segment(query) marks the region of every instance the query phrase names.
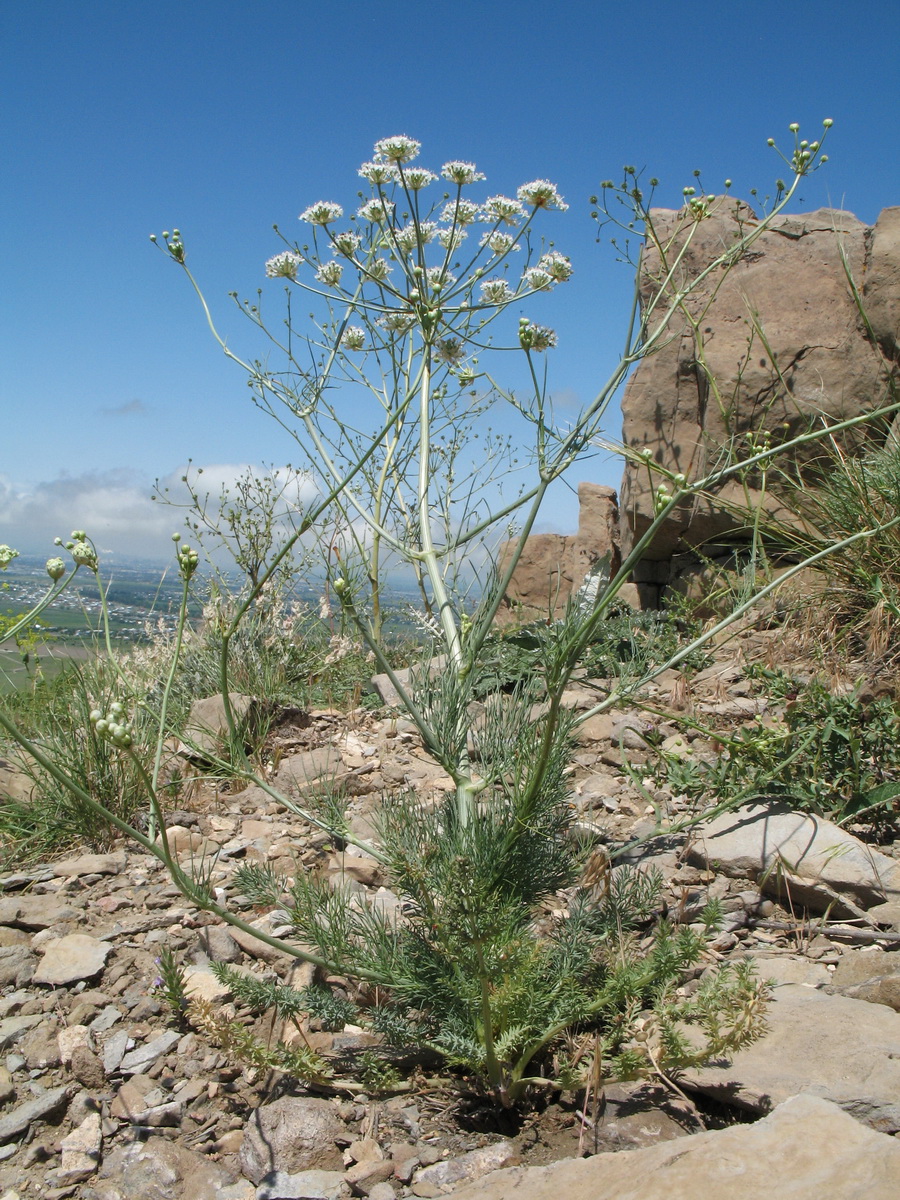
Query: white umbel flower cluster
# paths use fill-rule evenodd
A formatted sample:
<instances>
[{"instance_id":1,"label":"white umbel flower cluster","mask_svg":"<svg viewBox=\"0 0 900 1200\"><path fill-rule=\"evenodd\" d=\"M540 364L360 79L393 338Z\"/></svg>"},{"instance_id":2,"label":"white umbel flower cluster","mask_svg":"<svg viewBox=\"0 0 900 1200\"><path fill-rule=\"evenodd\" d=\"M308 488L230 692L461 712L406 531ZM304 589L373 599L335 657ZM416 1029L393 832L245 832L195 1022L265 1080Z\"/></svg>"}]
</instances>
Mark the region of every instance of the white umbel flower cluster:
<instances>
[{"instance_id":1,"label":"white umbel flower cluster","mask_svg":"<svg viewBox=\"0 0 900 1200\"><path fill-rule=\"evenodd\" d=\"M548 180L538 179L522 185L517 189L517 198L523 204L536 208L567 210L568 206L563 200L555 185Z\"/></svg>"},{"instance_id":2,"label":"white umbel flower cluster","mask_svg":"<svg viewBox=\"0 0 900 1200\"><path fill-rule=\"evenodd\" d=\"M298 218L314 225L325 226L343 217L343 208L338 204L326 201L319 201L305 209Z\"/></svg>"},{"instance_id":3,"label":"white umbel flower cluster","mask_svg":"<svg viewBox=\"0 0 900 1200\"><path fill-rule=\"evenodd\" d=\"M285 251L270 258L265 265L265 273L267 277L272 278L284 277L293 280L297 279L297 272L303 261L300 255L291 251Z\"/></svg>"}]
</instances>

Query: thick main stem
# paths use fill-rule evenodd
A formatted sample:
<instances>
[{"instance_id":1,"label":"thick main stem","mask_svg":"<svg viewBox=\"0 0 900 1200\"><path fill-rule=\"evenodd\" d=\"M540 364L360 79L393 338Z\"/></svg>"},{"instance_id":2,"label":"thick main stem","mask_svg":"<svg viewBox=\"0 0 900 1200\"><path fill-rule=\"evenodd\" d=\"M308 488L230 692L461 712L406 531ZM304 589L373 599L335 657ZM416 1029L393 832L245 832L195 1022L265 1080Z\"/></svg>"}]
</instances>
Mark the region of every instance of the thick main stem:
<instances>
[{"instance_id":1,"label":"thick main stem","mask_svg":"<svg viewBox=\"0 0 900 1200\"><path fill-rule=\"evenodd\" d=\"M466 671L458 621L445 585L431 531L430 460L430 387L431 377L430 346L426 343L423 352L423 362L420 392L420 435L417 503L419 523L420 550L417 556L424 565L432 592L434 603L447 650L448 665L458 680L462 679ZM458 730L457 744L461 746L456 779L456 813L460 825L465 827L469 822L478 788L470 774L465 731Z\"/></svg>"}]
</instances>

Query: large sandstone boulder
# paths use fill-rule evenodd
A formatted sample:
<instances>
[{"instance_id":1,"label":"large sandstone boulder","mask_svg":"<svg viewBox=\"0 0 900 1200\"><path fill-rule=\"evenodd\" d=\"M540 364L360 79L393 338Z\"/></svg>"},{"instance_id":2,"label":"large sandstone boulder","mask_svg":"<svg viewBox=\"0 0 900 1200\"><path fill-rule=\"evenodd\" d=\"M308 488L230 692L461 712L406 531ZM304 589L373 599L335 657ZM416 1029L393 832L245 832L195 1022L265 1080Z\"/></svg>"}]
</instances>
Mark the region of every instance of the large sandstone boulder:
<instances>
[{"instance_id":1,"label":"large sandstone boulder","mask_svg":"<svg viewBox=\"0 0 900 1200\"><path fill-rule=\"evenodd\" d=\"M750 805L723 814L697 827L695 838L687 852L688 861L735 877L746 877L782 901L842 917L858 917L863 911L900 895L900 866L895 859L872 848L840 827L818 816L792 810L787 804L775 802Z\"/></svg>"},{"instance_id":2,"label":"large sandstone boulder","mask_svg":"<svg viewBox=\"0 0 900 1200\"><path fill-rule=\"evenodd\" d=\"M741 444L748 431L771 430L774 439L787 440L822 419L839 420L871 411L883 403L900 344L900 209L886 209L872 230L848 212L828 209L778 218L727 276L715 271L687 301L701 331L705 366L700 365L697 342L684 318L673 319L663 348L643 362L630 379L623 398L623 439L633 449L649 448L654 461L691 479L707 473L720 461L724 446ZM732 534L743 525L733 508L744 504L744 489L737 479L721 488L718 500L695 500L674 511L646 551L645 560L667 560L683 546L707 545ZM721 196L713 206L712 216L697 225L684 256L683 278L694 277L757 219L751 208L739 201ZM646 468L626 465L621 494L623 553L627 553L653 520L653 486ZM684 240L683 212L656 210L653 218L662 240ZM646 306L661 272L658 252L645 249L641 266L641 295ZM869 333L848 284L843 261L862 290L871 325ZM770 475L765 507L772 515L792 520L777 499ZM759 479L749 478L751 502L760 500Z\"/></svg>"},{"instance_id":3,"label":"large sandstone boulder","mask_svg":"<svg viewBox=\"0 0 900 1200\"><path fill-rule=\"evenodd\" d=\"M793 1096L802 1094L828 1099L862 1123L882 1133L893 1134L900 1131L900 1015L887 1006L827 993L801 983L774 987L767 1013L767 1031L761 1039L735 1053L730 1059L685 1070L680 1077L680 1086L762 1114Z\"/></svg>"},{"instance_id":4,"label":"large sandstone boulder","mask_svg":"<svg viewBox=\"0 0 900 1200\"><path fill-rule=\"evenodd\" d=\"M579 484L579 525L577 535L541 534L530 536L506 592L505 605L500 614L500 620L528 620L561 616L572 592L576 591L594 563L608 552L614 573L619 565L617 496L614 489L590 482ZM498 570L502 575L508 567L516 542L506 542L500 548Z\"/></svg>"},{"instance_id":5,"label":"large sandstone boulder","mask_svg":"<svg viewBox=\"0 0 900 1200\"><path fill-rule=\"evenodd\" d=\"M548 1166L504 1169L454 1193L456 1200L597 1200L811 1200L812 1196L840 1200L894 1200L900 1190L900 1142L863 1126L826 1100L800 1095L779 1106L770 1116L752 1125L740 1125L633 1151L601 1154L587 1159L564 1159Z\"/></svg>"}]
</instances>

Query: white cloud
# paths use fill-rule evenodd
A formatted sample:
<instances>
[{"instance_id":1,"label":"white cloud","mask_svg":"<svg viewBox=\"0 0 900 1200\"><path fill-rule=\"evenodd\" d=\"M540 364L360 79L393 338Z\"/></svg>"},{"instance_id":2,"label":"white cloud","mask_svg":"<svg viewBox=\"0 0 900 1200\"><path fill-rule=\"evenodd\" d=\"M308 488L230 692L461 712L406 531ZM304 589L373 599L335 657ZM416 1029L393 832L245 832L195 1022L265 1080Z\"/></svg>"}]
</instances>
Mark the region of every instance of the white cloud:
<instances>
[{"instance_id":1,"label":"white cloud","mask_svg":"<svg viewBox=\"0 0 900 1200\"><path fill-rule=\"evenodd\" d=\"M167 489L171 504L151 499L153 481L124 468L61 476L49 481L22 483L0 474L0 539L25 553L52 554L54 537L67 538L73 529L85 529L101 551L138 558L167 559L172 555L171 533L183 530L189 496L183 480L187 467L180 467L159 480L160 489ZM250 464L213 464L202 467L202 475L192 466L191 477L203 496L210 495L209 512L214 514L223 484L233 491L238 480L250 469ZM309 478L288 468L275 468L276 476L286 484L284 499L294 507L301 507L316 494ZM257 474L270 468L252 467Z\"/></svg>"}]
</instances>

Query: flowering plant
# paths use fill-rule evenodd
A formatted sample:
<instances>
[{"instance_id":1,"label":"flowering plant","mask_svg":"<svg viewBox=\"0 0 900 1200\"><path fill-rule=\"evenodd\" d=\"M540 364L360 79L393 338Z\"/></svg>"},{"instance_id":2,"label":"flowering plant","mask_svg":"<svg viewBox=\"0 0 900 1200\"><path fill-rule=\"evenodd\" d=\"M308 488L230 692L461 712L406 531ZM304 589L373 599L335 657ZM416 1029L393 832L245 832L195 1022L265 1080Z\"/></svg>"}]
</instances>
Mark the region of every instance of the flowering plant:
<instances>
[{"instance_id":1,"label":"flowering plant","mask_svg":"<svg viewBox=\"0 0 900 1200\"><path fill-rule=\"evenodd\" d=\"M478 697L485 643L549 488L598 442L610 403L632 366L664 344L673 318L704 279L738 262L821 159L819 144L798 141L789 185L779 185L773 209L693 277L685 278L686 248L717 200L688 188L678 228L663 241L631 167L619 187L604 185L603 213L629 230L640 225L662 264L656 292L642 301L637 286L621 358L595 397L563 425L554 416L541 355L556 347L556 333L526 316L504 323L505 313L568 282L574 269L568 255L537 240L544 221L555 221L567 206L555 185L541 178L479 200L472 190L486 181L473 163L452 159L437 171L415 165L421 144L406 135L383 138L358 173L371 189L350 219L340 203L319 199L300 213L308 241L285 241L263 270L286 294L286 321L274 329L263 316L263 301L239 306L269 343L270 358L243 360L226 344L190 271L181 232L163 233L164 249L197 290L214 334L227 355L245 370L256 402L297 441L318 490L292 532L256 570L252 587L223 621L220 686L229 726L236 728L229 697L229 648L254 604L302 540L329 519L339 527L344 543L326 559L332 597L392 680L427 749L451 777L455 789L444 805L434 811L402 798L384 804L378 839L367 844L355 837L330 799L302 809L246 763L237 766L245 777L337 839L356 844L380 862L407 903L402 922L298 872L288 914L299 944L253 930L171 855L161 824L158 842L133 828L128 832L162 860L189 899L289 954L370 985L383 997L368 1019L388 1039L416 1038L462 1066L503 1105L515 1103L529 1087L545 1086L532 1065L573 1025L597 1029L604 1061L657 1071L738 1045L759 1034L761 988L744 969L713 979L694 999L677 997L679 975L703 953L697 935L660 925L649 940L631 936L653 916L655 881L612 871L597 850L579 884L566 781L575 727L690 655L748 608L750 600L684 647L614 683L588 712L573 713L563 701L572 674L657 529L678 503L820 435L807 433L778 448L764 444L692 481L633 454L658 480L656 518L617 570L602 560L563 620L542 630L534 677L485 712L483 725L473 731L470 705ZM420 581L443 670L414 672L411 684L393 673L381 642L380 601L385 554L411 567ZM533 434L526 479L512 498L489 489L515 455L502 439L488 438L483 462L473 462L468 446L478 418L507 404ZM515 518L520 528L502 571L493 572L471 612L462 571L476 547ZM244 868L238 881L244 895L261 903L282 904L285 883L263 868ZM528 388L514 393L499 384L483 360L502 350L519 356ZM132 753L125 705L94 721L119 753ZM546 926L536 920L551 895L576 884L565 911ZM318 308L306 335L295 322L292 299L298 290ZM88 543L75 533L70 550L78 566L98 569ZM181 549L177 561L187 590L197 557ZM689 1022L708 1035L700 1052L683 1034ZM350 386L369 402L368 416L347 406ZM156 818L158 758L147 791ZM613 218L613 202L625 205L626 219Z\"/></svg>"}]
</instances>

